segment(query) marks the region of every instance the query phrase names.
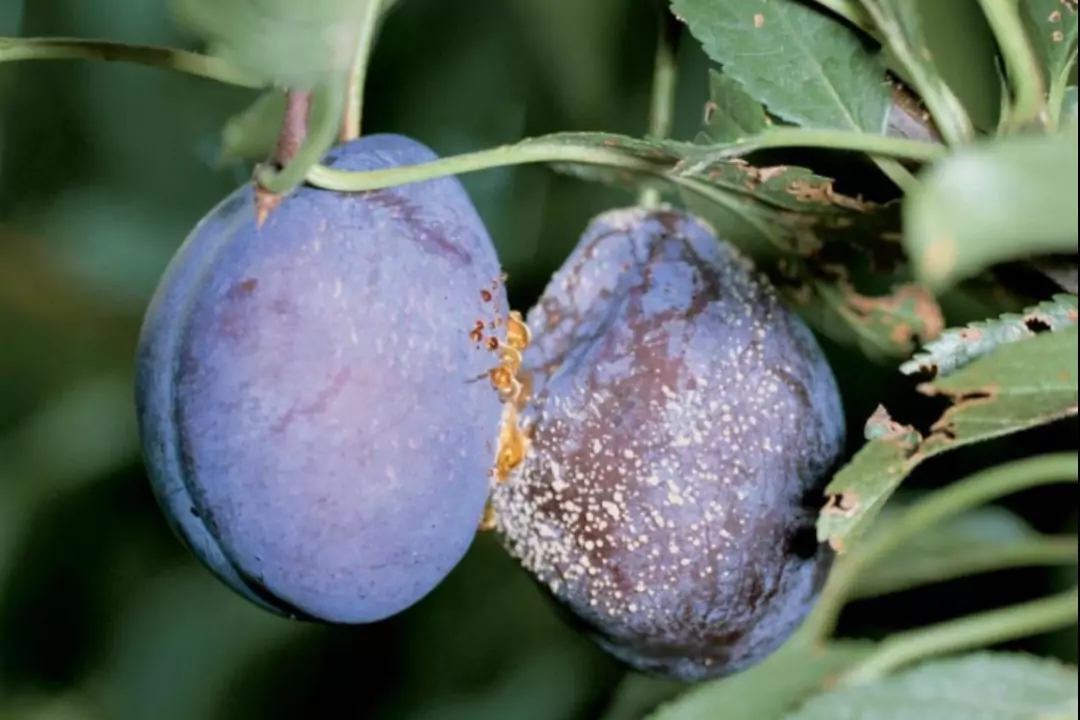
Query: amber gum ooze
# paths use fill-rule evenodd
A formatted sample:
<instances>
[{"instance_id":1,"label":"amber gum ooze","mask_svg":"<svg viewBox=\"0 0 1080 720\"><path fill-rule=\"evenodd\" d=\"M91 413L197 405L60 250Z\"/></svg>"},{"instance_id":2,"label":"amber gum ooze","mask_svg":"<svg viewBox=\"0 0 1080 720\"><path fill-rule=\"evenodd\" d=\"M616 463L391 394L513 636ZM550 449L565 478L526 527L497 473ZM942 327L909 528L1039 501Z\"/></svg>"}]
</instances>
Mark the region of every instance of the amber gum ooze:
<instances>
[{"instance_id":1,"label":"amber gum ooze","mask_svg":"<svg viewBox=\"0 0 1080 720\"><path fill-rule=\"evenodd\" d=\"M520 312L510 310L506 324L506 340L500 341L492 336L488 340L490 349L497 353L498 365L490 370L488 374L491 383L504 405L492 475L495 483L505 482L509 475L523 460L528 448L528 437L519 424L520 413L529 397L531 384L527 373L521 373L522 354L531 344L531 333ZM489 498L480 525L480 531L489 531L495 528L496 520L493 506Z\"/></svg>"}]
</instances>

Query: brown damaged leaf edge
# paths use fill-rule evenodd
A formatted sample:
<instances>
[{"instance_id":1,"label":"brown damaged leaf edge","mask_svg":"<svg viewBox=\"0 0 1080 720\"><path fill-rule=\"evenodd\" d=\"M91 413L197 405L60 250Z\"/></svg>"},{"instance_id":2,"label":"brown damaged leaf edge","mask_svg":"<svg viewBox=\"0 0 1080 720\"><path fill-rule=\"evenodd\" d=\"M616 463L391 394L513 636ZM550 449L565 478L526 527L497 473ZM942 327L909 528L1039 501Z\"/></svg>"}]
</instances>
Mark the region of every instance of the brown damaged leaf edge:
<instances>
[{"instance_id":1,"label":"brown damaged leaf edge","mask_svg":"<svg viewBox=\"0 0 1080 720\"><path fill-rule=\"evenodd\" d=\"M824 205L835 206L860 212L871 212L881 206L857 197L848 196L836 191L834 185L834 181L830 179L824 179L820 182L815 183L805 179L798 179L789 183L786 189L788 193L801 202L816 203Z\"/></svg>"},{"instance_id":2,"label":"brown damaged leaf edge","mask_svg":"<svg viewBox=\"0 0 1080 720\"><path fill-rule=\"evenodd\" d=\"M952 390L935 386L932 382L924 382L915 387L917 391L929 397L945 397L952 403L930 428L930 434L924 438L914 427L902 425L893 420L884 407L880 405L866 423L864 433L867 443L896 443L900 448L895 464L891 462L884 472L906 476L925 460L942 453L958 442L962 444L979 440L979 437L958 438L955 421L956 416L979 406L997 402L1003 388L994 384L960 390ZM851 517L859 512L859 495L853 491L847 489L830 493L821 515ZM844 552L844 536L833 534L827 542L838 553ZM1077 414L1077 406L1073 405L1046 418L1066 417Z\"/></svg>"},{"instance_id":3,"label":"brown damaged leaf edge","mask_svg":"<svg viewBox=\"0 0 1080 720\"><path fill-rule=\"evenodd\" d=\"M925 343L938 338L944 332L946 324L941 308L932 294L923 286L912 283L901 285L892 294L883 296L869 296L859 293L850 282L845 280L838 283L850 307L854 312L854 319L864 324L879 322L883 325L891 325L890 340L903 347L910 347L916 338ZM919 322L912 322L902 318L910 314ZM910 311L904 310L910 302Z\"/></svg>"},{"instance_id":4,"label":"brown damaged leaf edge","mask_svg":"<svg viewBox=\"0 0 1080 720\"><path fill-rule=\"evenodd\" d=\"M894 445L897 451L895 461L890 462L885 471L890 474L908 473L923 459L917 455L922 445L922 436L913 426L901 424L893 419L883 405L879 405L867 421L864 428L864 436L869 442ZM862 499L859 493L850 489L845 489L838 492L830 493L821 511L822 515L849 518L858 514L862 509ZM837 554L845 553L844 537L834 534L828 538L829 545Z\"/></svg>"},{"instance_id":5,"label":"brown damaged leaf edge","mask_svg":"<svg viewBox=\"0 0 1080 720\"><path fill-rule=\"evenodd\" d=\"M851 517L855 515L861 506L860 498L859 494L853 491L840 491L842 492L830 496L822 511L823 514L830 515L838 515L844 517Z\"/></svg>"},{"instance_id":6,"label":"brown damaged leaf edge","mask_svg":"<svg viewBox=\"0 0 1080 720\"><path fill-rule=\"evenodd\" d=\"M817 176L795 178L785 186L784 190L801 203L816 204L829 207L838 207L864 213L868 213L881 208L878 204L855 197L845 195L835 190L835 180ZM746 187L751 190L757 190L760 186L784 175L796 168L788 165L755 166L740 157L727 161L730 166L736 167L746 174ZM710 178L719 175L719 171L714 171L715 175L710 172Z\"/></svg>"},{"instance_id":7,"label":"brown damaged leaf edge","mask_svg":"<svg viewBox=\"0 0 1080 720\"><path fill-rule=\"evenodd\" d=\"M921 383L915 388L921 393L929 397L939 396L948 398L953 403L931 427L931 434L927 436L919 449L919 455L926 456L934 453L956 440L954 416L976 406L988 404L995 402L1001 390L1000 386L994 385L960 391L951 391L947 389L936 387L930 383Z\"/></svg>"}]
</instances>

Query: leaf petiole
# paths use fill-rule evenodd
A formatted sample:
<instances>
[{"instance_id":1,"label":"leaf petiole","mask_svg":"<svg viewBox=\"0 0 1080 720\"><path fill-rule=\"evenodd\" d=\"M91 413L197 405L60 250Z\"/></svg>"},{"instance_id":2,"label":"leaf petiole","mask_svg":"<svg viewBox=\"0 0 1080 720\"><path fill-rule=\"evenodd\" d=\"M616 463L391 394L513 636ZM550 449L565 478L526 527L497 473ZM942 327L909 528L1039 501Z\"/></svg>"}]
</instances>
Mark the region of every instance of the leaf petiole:
<instances>
[{"instance_id":1,"label":"leaf petiole","mask_svg":"<svg viewBox=\"0 0 1080 720\"><path fill-rule=\"evenodd\" d=\"M250 88L260 88L266 86L260 80L248 75L221 59L201 54L167 47L131 44L74 38L22 38L0 37L0 63L33 60L89 60L118 61L178 71L232 85Z\"/></svg>"},{"instance_id":2,"label":"leaf petiole","mask_svg":"<svg viewBox=\"0 0 1080 720\"><path fill-rule=\"evenodd\" d=\"M660 17L652 83L649 116L649 136L657 140L667 138L672 127L677 84L677 67L676 48L682 27L670 13L665 2L660 8ZM651 187L645 187L639 197L639 205L648 208L656 206L660 199L658 189Z\"/></svg>"},{"instance_id":3,"label":"leaf petiole","mask_svg":"<svg viewBox=\"0 0 1080 720\"><path fill-rule=\"evenodd\" d=\"M1018 639L1071 626L1077 622L1079 590L1075 587L1068 591L1001 609L984 612L910 631L893 635L886 639L873 654L850 669L839 678L836 686L847 687L872 682L904 666L917 661Z\"/></svg>"},{"instance_id":4,"label":"leaf petiole","mask_svg":"<svg viewBox=\"0 0 1080 720\"><path fill-rule=\"evenodd\" d=\"M876 580L872 574L868 581L858 583L848 599L869 599L908 589L920 585L945 581L979 574L1016 568L1075 564L1080 556L1078 537L1070 536L1036 538L1003 547L974 548L971 552L956 558L943 567L936 568L933 574L914 573L903 576L886 576Z\"/></svg>"},{"instance_id":5,"label":"leaf petiole","mask_svg":"<svg viewBox=\"0 0 1080 720\"><path fill-rule=\"evenodd\" d=\"M304 181L306 175L325 155L332 146L338 131L344 107L347 90L343 77L340 82L332 82L313 91L310 117L319 118L319 123L309 130L303 142L285 167L277 169L269 165L263 165L256 168L255 179L258 185L271 193L281 195L290 192Z\"/></svg>"},{"instance_id":6,"label":"leaf petiole","mask_svg":"<svg viewBox=\"0 0 1080 720\"><path fill-rule=\"evenodd\" d=\"M1046 102L1042 69L1037 55L1028 37L1016 0L978 0L996 39L1004 61L1008 84L1012 92L1012 102L1005 124L1005 130L1011 132L1019 131L1033 124L1046 123Z\"/></svg>"},{"instance_id":7,"label":"leaf petiole","mask_svg":"<svg viewBox=\"0 0 1080 720\"><path fill-rule=\"evenodd\" d=\"M617 150L558 142L556 135L536 137L517 143L440 159L429 162L382 170L357 172L336 170L317 164L307 173L307 180L315 186L341 192L357 192L396 186L429 179L521 164L544 163L565 163L603 166L661 176L676 184L696 191L709 186L672 170L667 164L635 158ZM684 161L681 171L703 168L714 162L729 160L766 148L793 147L835 148L929 162L945 155L947 151L943 145L907 139L835 130L811 130L799 128L777 128L730 144L711 146L694 146L695 154Z\"/></svg>"},{"instance_id":8,"label":"leaf petiole","mask_svg":"<svg viewBox=\"0 0 1080 720\"><path fill-rule=\"evenodd\" d=\"M364 94L367 72L376 37L381 24L382 17L392 4L392 0L368 0L357 46L354 65L349 78L345 114L339 137L340 142L348 142L359 137L361 133Z\"/></svg>"}]
</instances>

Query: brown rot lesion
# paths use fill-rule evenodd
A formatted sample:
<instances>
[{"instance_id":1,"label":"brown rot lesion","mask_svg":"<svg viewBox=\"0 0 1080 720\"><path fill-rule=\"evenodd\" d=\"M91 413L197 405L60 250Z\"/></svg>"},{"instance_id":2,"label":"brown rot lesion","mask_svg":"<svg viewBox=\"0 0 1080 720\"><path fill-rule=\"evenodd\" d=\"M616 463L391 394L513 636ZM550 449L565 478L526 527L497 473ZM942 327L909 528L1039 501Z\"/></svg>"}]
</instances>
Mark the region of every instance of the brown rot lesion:
<instances>
[{"instance_id":1,"label":"brown rot lesion","mask_svg":"<svg viewBox=\"0 0 1080 720\"><path fill-rule=\"evenodd\" d=\"M511 473L524 459L528 446L528 438L520 423L520 414L528 399L531 384L527 373L522 371L522 354L531 344L531 333L521 314L512 310L507 316L505 338L490 348L496 355L498 364L488 372L489 380L504 406L495 461L491 474L494 484L504 483ZM494 510L489 497L480 526L481 531L493 530L497 523Z\"/></svg>"}]
</instances>

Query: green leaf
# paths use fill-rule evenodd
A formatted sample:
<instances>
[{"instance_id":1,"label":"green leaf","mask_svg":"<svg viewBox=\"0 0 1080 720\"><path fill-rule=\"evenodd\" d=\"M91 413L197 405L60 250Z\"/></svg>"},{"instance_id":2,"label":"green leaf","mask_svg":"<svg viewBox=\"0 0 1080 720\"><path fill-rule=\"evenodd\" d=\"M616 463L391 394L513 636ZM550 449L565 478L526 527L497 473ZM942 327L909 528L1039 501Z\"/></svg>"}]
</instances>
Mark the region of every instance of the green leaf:
<instances>
[{"instance_id":1,"label":"green leaf","mask_svg":"<svg viewBox=\"0 0 1080 720\"><path fill-rule=\"evenodd\" d=\"M920 13L917 5L909 0L861 0L862 5L877 27L887 47L903 69L909 82L926 104L938 130L950 144L965 144L974 136L974 127L963 105L943 78L930 51L922 30Z\"/></svg>"},{"instance_id":2,"label":"green leaf","mask_svg":"<svg viewBox=\"0 0 1080 720\"><path fill-rule=\"evenodd\" d=\"M1067 88L1063 101L1063 116L1071 119L1074 124L1078 121L1078 93L1077 86L1071 86Z\"/></svg>"},{"instance_id":3,"label":"green leaf","mask_svg":"<svg viewBox=\"0 0 1080 720\"><path fill-rule=\"evenodd\" d=\"M1041 332L1059 330L1077 325L1078 313L1078 300L1076 295L1058 294L1052 299L1025 309L1022 313L1007 313L993 319L971 323L962 328L949 328L938 338L925 346L922 351L900 366L900 371L905 374L928 373L936 377L943 377L994 351L1000 345L1029 339Z\"/></svg>"},{"instance_id":4,"label":"green leaf","mask_svg":"<svg viewBox=\"0 0 1080 720\"><path fill-rule=\"evenodd\" d=\"M873 648L872 642L838 641L819 648L810 647L800 642L791 642L757 666L737 675L704 684L685 693L677 699L660 707L647 720L778 720L806 698L824 690L832 677L846 669L869 654Z\"/></svg>"},{"instance_id":5,"label":"green leaf","mask_svg":"<svg viewBox=\"0 0 1080 720\"><path fill-rule=\"evenodd\" d=\"M1077 700L1077 668L1033 656L1001 653L974 653L955 658L926 663L871 684L841 689L812 698L797 711L786 716L784 720L910 720L1041 720L1071 711Z\"/></svg>"},{"instance_id":6,"label":"green leaf","mask_svg":"<svg viewBox=\"0 0 1080 720\"><path fill-rule=\"evenodd\" d=\"M937 301L923 288L914 284L895 234L898 227L898 205L850 204L852 200L834 192L831 182L800 169L766 168L756 171L767 179L758 186L761 197L773 198L775 207L762 207L747 202L718 204L684 192L683 198L689 209L710 221L724 239L737 246L754 259L795 310L819 332L842 344L853 346L876 360L905 358L914 350L916 339L930 340L943 330L943 321ZM797 198L800 206L795 213L781 206L780 197Z\"/></svg>"},{"instance_id":7,"label":"green leaf","mask_svg":"<svg viewBox=\"0 0 1080 720\"><path fill-rule=\"evenodd\" d=\"M868 441L832 479L825 491L829 499L817 522L818 540L827 541L839 552L845 552L868 531L886 501L919 464L937 455L964 446L1010 434L1078 414L1077 326L1054 333L1045 333L1021 342L1006 344L951 375L919 386L920 393L948 398L951 403L924 438L914 427L897 424L881 406L868 421L864 433Z\"/></svg>"},{"instance_id":8,"label":"green leaf","mask_svg":"<svg viewBox=\"0 0 1080 720\"><path fill-rule=\"evenodd\" d=\"M1076 557L1076 537L1047 538L1036 532L1020 517L1004 508L996 506L984 506L929 528L888 555L884 561L871 566L859 576L852 598L867 598L898 592L920 586L989 571L1032 565L1074 562ZM872 533L888 532L895 500L883 510Z\"/></svg>"},{"instance_id":9,"label":"green leaf","mask_svg":"<svg viewBox=\"0 0 1080 720\"><path fill-rule=\"evenodd\" d=\"M710 87L710 100L706 107L705 120L706 129L705 133L713 143L729 142L761 132L767 128L769 121L762 105L748 94L739 83L721 72L710 69L709 73Z\"/></svg>"},{"instance_id":10,"label":"green leaf","mask_svg":"<svg viewBox=\"0 0 1080 720\"><path fill-rule=\"evenodd\" d=\"M913 467L909 467L909 462L918 448L921 436L913 427L901 425L892 420L882 406L867 422L864 434L868 441L834 477L824 491L829 500L819 516L817 524L818 539L822 542L828 541L838 553L846 552L853 541L859 540L870 528L886 502Z\"/></svg>"},{"instance_id":11,"label":"green leaf","mask_svg":"<svg viewBox=\"0 0 1080 720\"><path fill-rule=\"evenodd\" d=\"M1076 360L1078 348L1077 328L1074 324L1055 333L1045 333L1025 341L1003 345L995 352L950 375L919 386L920 392L930 396L944 396L954 403L933 426L920 451L926 457L961 445L993 438L1051 422L1077 413L1078 381Z\"/></svg>"},{"instance_id":12,"label":"green leaf","mask_svg":"<svg viewBox=\"0 0 1080 720\"><path fill-rule=\"evenodd\" d=\"M1072 64L1076 62L1077 30L1077 10L1076 3L1069 0L1024 0L1020 5L1033 32L1033 44L1039 55L1045 69L1048 83L1064 81Z\"/></svg>"},{"instance_id":13,"label":"green leaf","mask_svg":"<svg viewBox=\"0 0 1080 720\"><path fill-rule=\"evenodd\" d=\"M1077 248L1078 164L1077 134L1074 128L1060 133L1011 137L963 150L935 164L924 176L921 185L906 198L904 210L904 241L918 276L938 292L997 263L1052 253L1075 253Z\"/></svg>"},{"instance_id":14,"label":"green leaf","mask_svg":"<svg viewBox=\"0 0 1080 720\"><path fill-rule=\"evenodd\" d=\"M672 0L672 8L713 60L722 64L725 73L739 82L776 117L804 126L884 133L889 100L885 64L880 52L867 47L862 39L838 21L795 0Z\"/></svg>"},{"instance_id":15,"label":"green leaf","mask_svg":"<svg viewBox=\"0 0 1080 720\"><path fill-rule=\"evenodd\" d=\"M308 0L299 3L292 0L168 0L176 22L202 37L209 45L211 53L219 56L246 72L263 79L266 83L294 89L312 89L332 78L344 78L350 72L371 0Z\"/></svg>"}]
</instances>

